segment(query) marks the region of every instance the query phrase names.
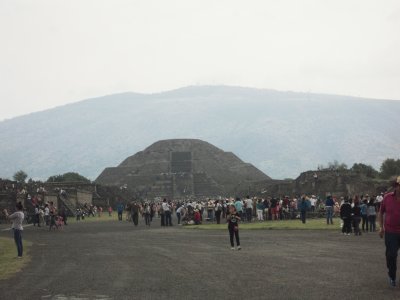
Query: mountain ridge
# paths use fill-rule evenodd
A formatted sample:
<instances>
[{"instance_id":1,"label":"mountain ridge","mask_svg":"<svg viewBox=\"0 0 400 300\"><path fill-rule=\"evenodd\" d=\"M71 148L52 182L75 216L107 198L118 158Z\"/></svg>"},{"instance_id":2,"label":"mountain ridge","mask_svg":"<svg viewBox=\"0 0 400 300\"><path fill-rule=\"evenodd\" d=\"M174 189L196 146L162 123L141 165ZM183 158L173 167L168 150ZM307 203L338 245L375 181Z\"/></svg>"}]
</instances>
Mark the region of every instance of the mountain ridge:
<instances>
[{"instance_id":1,"label":"mountain ridge","mask_svg":"<svg viewBox=\"0 0 400 300\"><path fill-rule=\"evenodd\" d=\"M235 154L243 160L249 162L273 178L295 177L301 172L335 160L349 164L357 162L368 163L377 168L383 160L389 157L398 158L400 146L394 128L399 128L400 101L367 99L358 97L308 93L282 92L271 90L224 86L191 86L165 92L146 94L128 92L87 99L47 110L6 120L0 122L0 137L3 142L0 148L0 177L10 177L19 169L25 170L30 177L45 179L52 175L75 171L92 179L96 178L105 167L116 164L125 158L159 140L183 138L201 139Z\"/></svg>"}]
</instances>

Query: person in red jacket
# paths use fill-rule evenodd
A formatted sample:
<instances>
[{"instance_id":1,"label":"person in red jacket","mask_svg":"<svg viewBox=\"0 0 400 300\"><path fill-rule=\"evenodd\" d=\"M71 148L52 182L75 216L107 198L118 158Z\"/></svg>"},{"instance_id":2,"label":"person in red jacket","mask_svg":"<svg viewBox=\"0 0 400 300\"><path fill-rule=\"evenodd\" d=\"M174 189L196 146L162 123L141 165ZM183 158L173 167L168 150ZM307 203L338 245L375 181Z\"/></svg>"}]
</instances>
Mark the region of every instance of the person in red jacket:
<instances>
[{"instance_id":1,"label":"person in red jacket","mask_svg":"<svg viewBox=\"0 0 400 300\"><path fill-rule=\"evenodd\" d=\"M381 238L385 237L386 255L386 261L388 270L389 280L390 286L395 287L396 283L397 257L400 246L400 177L399 175L393 183L394 191L386 194L381 204L381 208L379 212L379 221L380 229L379 234Z\"/></svg>"}]
</instances>

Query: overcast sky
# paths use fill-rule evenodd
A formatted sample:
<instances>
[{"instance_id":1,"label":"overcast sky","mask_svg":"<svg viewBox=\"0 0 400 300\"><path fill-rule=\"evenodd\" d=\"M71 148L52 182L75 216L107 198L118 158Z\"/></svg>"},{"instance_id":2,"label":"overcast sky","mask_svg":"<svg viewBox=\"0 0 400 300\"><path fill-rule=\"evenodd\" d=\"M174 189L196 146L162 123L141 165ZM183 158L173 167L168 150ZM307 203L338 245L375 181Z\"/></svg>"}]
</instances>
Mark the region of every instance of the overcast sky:
<instances>
[{"instance_id":1,"label":"overcast sky","mask_svg":"<svg viewBox=\"0 0 400 300\"><path fill-rule=\"evenodd\" d=\"M262 0L258 1L208 0L157 0L128 1L42 0L21 1L15 0L0 0L0 120L92 97L126 91L143 92L157 92L190 85L221 84L298 91L329 93L400 100L400 0Z\"/></svg>"}]
</instances>

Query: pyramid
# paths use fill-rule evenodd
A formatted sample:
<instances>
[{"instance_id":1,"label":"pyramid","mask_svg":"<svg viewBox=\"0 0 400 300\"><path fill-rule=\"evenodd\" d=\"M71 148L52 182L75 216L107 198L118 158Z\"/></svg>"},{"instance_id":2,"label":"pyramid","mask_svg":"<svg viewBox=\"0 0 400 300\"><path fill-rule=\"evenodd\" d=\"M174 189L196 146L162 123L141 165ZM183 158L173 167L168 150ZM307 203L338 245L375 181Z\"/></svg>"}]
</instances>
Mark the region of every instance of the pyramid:
<instances>
[{"instance_id":1,"label":"pyramid","mask_svg":"<svg viewBox=\"0 0 400 300\"><path fill-rule=\"evenodd\" d=\"M117 167L106 168L95 181L99 184L124 187L143 198L166 197L175 199L182 198L228 196L234 196L239 189L241 190L255 182L270 180L270 178L251 164L244 162L231 152L226 152L206 142L196 139L173 139L159 141L132 156L128 157Z\"/></svg>"}]
</instances>

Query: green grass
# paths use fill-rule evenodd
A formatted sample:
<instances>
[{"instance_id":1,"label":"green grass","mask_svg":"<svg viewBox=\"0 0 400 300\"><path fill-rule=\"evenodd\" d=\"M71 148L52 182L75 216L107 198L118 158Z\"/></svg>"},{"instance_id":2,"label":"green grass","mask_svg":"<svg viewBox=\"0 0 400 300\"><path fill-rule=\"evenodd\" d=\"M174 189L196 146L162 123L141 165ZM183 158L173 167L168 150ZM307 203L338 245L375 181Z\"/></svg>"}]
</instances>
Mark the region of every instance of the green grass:
<instances>
[{"instance_id":1,"label":"green grass","mask_svg":"<svg viewBox=\"0 0 400 300\"><path fill-rule=\"evenodd\" d=\"M306 221L306 224L302 224L301 220L293 220L271 221L262 222L244 223L240 223L239 226L240 230L339 230L339 220L334 220L337 222L333 225L327 225L325 219L310 219ZM192 225L184 226L184 228L191 229L216 230L221 229L227 229L227 223L219 224L209 224L205 223L204 225Z\"/></svg>"},{"instance_id":2,"label":"green grass","mask_svg":"<svg viewBox=\"0 0 400 300\"><path fill-rule=\"evenodd\" d=\"M67 221L68 225L70 223L76 223L95 222L101 222L118 221L118 216L117 212L113 212L111 217L109 217L108 212L103 212L100 218L96 215L95 217L90 216L92 217L85 216L85 218L84 220L76 221L76 217L68 217ZM126 220L126 213L123 213L122 219L125 220Z\"/></svg>"},{"instance_id":3,"label":"green grass","mask_svg":"<svg viewBox=\"0 0 400 300\"><path fill-rule=\"evenodd\" d=\"M25 265L29 263L31 259L29 255L29 249L32 244L31 242L23 240L24 254L23 259L16 259L17 253L15 242L12 238L4 238L0 237L0 280L9 278L16 273L21 271Z\"/></svg>"}]
</instances>

